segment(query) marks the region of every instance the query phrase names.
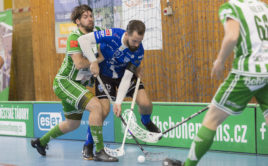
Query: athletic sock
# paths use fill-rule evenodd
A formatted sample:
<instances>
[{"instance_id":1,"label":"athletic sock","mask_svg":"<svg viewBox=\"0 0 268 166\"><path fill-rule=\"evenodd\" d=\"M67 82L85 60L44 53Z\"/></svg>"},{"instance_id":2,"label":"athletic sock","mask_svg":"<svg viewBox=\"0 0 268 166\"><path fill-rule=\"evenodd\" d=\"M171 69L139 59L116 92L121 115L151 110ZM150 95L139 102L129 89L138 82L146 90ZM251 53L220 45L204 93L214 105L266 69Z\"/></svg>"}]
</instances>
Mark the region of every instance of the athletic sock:
<instances>
[{"instance_id":1,"label":"athletic sock","mask_svg":"<svg viewBox=\"0 0 268 166\"><path fill-rule=\"evenodd\" d=\"M90 126L88 126L87 135L87 139L84 145L88 146L86 145L90 144L93 144L94 143L93 138L91 132Z\"/></svg>"},{"instance_id":2,"label":"athletic sock","mask_svg":"<svg viewBox=\"0 0 268 166\"><path fill-rule=\"evenodd\" d=\"M96 152L98 152L104 148L103 140L102 127L103 126L90 126L91 132L96 148Z\"/></svg>"},{"instance_id":3,"label":"athletic sock","mask_svg":"<svg viewBox=\"0 0 268 166\"><path fill-rule=\"evenodd\" d=\"M46 146L47 144L50 140L60 136L64 134L61 130L60 131L59 125L57 125L53 128L47 133L42 137L40 138L40 142L42 146Z\"/></svg>"},{"instance_id":4,"label":"athletic sock","mask_svg":"<svg viewBox=\"0 0 268 166\"><path fill-rule=\"evenodd\" d=\"M141 113L141 120L144 125L146 125L152 120L150 118L151 114L146 115L142 115Z\"/></svg>"},{"instance_id":5,"label":"athletic sock","mask_svg":"<svg viewBox=\"0 0 268 166\"><path fill-rule=\"evenodd\" d=\"M197 135L193 141L191 145L190 151L189 152L188 157L184 164L184 166L196 166L199 161L202 157L209 149L211 146L213 142L213 139L215 135L216 131L212 130L209 129L204 126L202 126L198 132Z\"/></svg>"}]
</instances>

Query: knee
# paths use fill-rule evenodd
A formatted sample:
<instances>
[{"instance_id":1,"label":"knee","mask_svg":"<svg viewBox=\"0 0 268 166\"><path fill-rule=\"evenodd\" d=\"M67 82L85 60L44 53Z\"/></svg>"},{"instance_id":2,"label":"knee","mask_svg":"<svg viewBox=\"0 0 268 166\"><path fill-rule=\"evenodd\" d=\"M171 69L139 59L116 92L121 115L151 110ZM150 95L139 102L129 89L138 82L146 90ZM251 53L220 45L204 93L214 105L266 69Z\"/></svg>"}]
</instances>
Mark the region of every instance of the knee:
<instances>
[{"instance_id":1,"label":"knee","mask_svg":"<svg viewBox=\"0 0 268 166\"><path fill-rule=\"evenodd\" d=\"M203 121L203 125L210 129L215 130L216 130L219 125L230 115L226 113L213 105L212 105L206 114Z\"/></svg>"},{"instance_id":2,"label":"knee","mask_svg":"<svg viewBox=\"0 0 268 166\"><path fill-rule=\"evenodd\" d=\"M87 104L86 109L90 111L90 112L94 112L98 114L102 114L102 108L101 104L98 99L97 99L93 98L95 99L89 100L91 101Z\"/></svg>"}]
</instances>

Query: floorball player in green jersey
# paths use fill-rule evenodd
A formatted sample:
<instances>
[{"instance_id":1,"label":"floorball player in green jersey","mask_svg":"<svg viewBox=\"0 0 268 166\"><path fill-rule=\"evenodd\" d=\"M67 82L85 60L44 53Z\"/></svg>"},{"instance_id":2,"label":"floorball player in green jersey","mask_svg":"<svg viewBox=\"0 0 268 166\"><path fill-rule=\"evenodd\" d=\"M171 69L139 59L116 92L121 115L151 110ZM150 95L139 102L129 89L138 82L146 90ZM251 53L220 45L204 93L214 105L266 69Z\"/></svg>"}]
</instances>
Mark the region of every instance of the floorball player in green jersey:
<instances>
[{"instance_id":1,"label":"floorball player in green jersey","mask_svg":"<svg viewBox=\"0 0 268 166\"><path fill-rule=\"evenodd\" d=\"M104 150L102 127L104 119L102 118L103 110L99 99L92 94L86 87L91 81L92 75L89 69L90 67L95 66L103 60L103 56L100 54L95 62L91 63L83 54L77 40L82 35L94 31L94 22L92 10L88 5L81 5L74 8L72 12L71 18L78 28L70 34L67 40L67 49L65 58L58 73L55 78L53 84L53 89L55 93L62 101L63 109L65 117L65 120L57 125L42 137L31 141L32 146L42 155L45 156L47 144L50 140L74 130L80 126L80 123L84 110L90 110L89 123L91 132L96 146L96 150L94 158L95 161L118 162L117 158L109 156ZM94 157L90 153L88 157ZM97 49L96 47L95 53L97 53Z\"/></svg>"},{"instance_id":2,"label":"floorball player in green jersey","mask_svg":"<svg viewBox=\"0 0 268 166\"><path fill-rule=\"evenodd\" d=\"M268 124L268 27L268 5L258 0L231 0L221 5L219 12L219 17L224 26L225 33L220 50L212 68L212 77L223 78L224 64L228 56L234 51L234 57L232 69L228 76L218 89L213 99L209 109L204 119L201 127L192 143L186 162L182 162L178 160L168 159L168 158L163 161L163 166L196 166L202 157L209 149L213 142L217 127L230 115L238 115L243 111L250 100L255 97L261 108L267 124Z\"/></svg>"}]
</instances>

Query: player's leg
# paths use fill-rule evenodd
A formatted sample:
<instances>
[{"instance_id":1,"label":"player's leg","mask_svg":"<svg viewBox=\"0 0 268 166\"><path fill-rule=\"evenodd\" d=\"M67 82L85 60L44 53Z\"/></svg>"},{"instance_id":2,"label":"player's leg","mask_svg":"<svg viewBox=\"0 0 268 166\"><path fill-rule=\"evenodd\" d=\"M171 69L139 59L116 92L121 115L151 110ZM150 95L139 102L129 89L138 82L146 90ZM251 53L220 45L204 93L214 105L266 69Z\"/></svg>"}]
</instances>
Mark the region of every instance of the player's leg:
<instances>
[{"instance_id":1,"label":"player's leg","mask_svg":"<svg viewBox=\"0 0 268 166\"><path fill-rule=\"evenodd\" d=\"M87 89L83 86L75 82L65 79L57 79L57 77L54 81L53 86L55 93L62 101L63 108L65 119L63 122L61 122L39 139L33 140L31 141L33 147L36 148L41 155L46 155L46 151L45 151L47 144L50 140L60 136L64 134L74 130L79 127L82 116L83 110L79 105L82 105L80 99L87 93L89 93Z\"/></svg>"},{"instance_id":2,"label":"player's leg","mask_svg":"<svg viewBox=\"0 0 268 166\"><path fill-rule=\"evenodd\" d=\"M226 80L222 83L213 99L211 106L209 110L204 118L202 125L195 138L193 142L187 159L184 166L195 166L199 162L202 157L209 149L213 142L213 139L215 135L217 127L230 115L235 115L239 114L243 111L247 104L249 102L256 92L249 89L246 84L244 76L233 74L229 74Z\"/></svg>"},{"instance_id":3,"label":"player's leg","mask_svg":"<svg viewBox=\"0 0 268 166\"><path fill-rule=\"evenodd\" d=\"M42 155L46 155L46 151L45 150L47 146L48 142L50 142L50 140L56 138L69 132L74 130L79 127L81 118L79 118L77 119L72 117L72 115L68 117L70 118L69 120L66 116L65 119L65 120L61 122L53 128L43 136L42 137L35 140L31 140L33 141L31 142L33 147L37 148L38 152ZM65 104L64 108L72 107L74 110L74 107L70 106ZM78 115L82 117L82 114ZM76 118L78 116L76 115L75 115Z\"/></svg>"},{"instance_id":4,"label":"player's leg","mask_svg":"<svg viewBox=\"0 0 268 166\"><path fill-rule=\"evenodd\" d=\"M93 137L94 142L96 146L96 150L94 158L95 161L114 162L117 162L118 160L117 158L110 156L104 151L103 134L103 122L107 115L105 113L103 113L102 103L100 101L97 97L95 97L91 99L86 106L86 109L91 111L90 112L89 122L91 133ZM109 103L105 103L109 105L111 104ZM106 109L110 107L105 107Z\"/></svg>"},{"instance_id":5,"label":"player's leg","mask_svg":"<svg viewBox=\"0 0 268 166\"><path fill-rule=\"evenodd\" d=\"M93 138L96 148L96 150L94 158L95 161L114 162L117 162L118 160L117 158L110 156L104 151L103 134L103 116L101 103L97 97L93 97L89 102L86 107L87 110L90 110L89 122L90 128Z\"/></svg>"},{"instance_id":6,"label":"player's leg","mask_svg":"<svg viewBox=\"0 0 268 166\"><path fill-rule=\"evenodd\" d=\"M87 138L84 144L82 152L83 158L83 159L88 160L93 160L94 155L93 150L94 146L94 142L91 132L90 125L88 125L87 133L87 137L85 138Z\"/></svg>"},{"instance_id":7,"label":"player's leg","mask_svg":"<svg viewBox=\"0 0 268 166\"><path fill-rule=\"evenodd\" d=\"M110 109L110 103L108 99L103 90L103 89L99 83L98 80L96 80L95 85L95 92L96 96L101 100L99 100L101 104L102 108L103 115L102 118L104 121L105 119L109 113ZM87 140L86 140L82 151L84 156L87 156L89 150L87 149L92 149L91 146L93 143L94 145L94 141L91 133L90 126L88 126L87 135ZM106 87L108 90L110 94L111 92L111 86L108 79L109 78L104 77L104 78L101 77L102 80L105 81L105 84L107 87ZM113 90L114 92L113 92L115 96L115 91L116 90ZM108 80L108 83L106 83L107 82ZM115 98L114 95L113 97ZM83 157L85 158L87 157Z\"/></svg>"},{"instance_id":8,"label":"player's leg","mask_svg":"<svg viewBox=\"0 0 268 166\"><path fill-rule=\"evenodd\" d=\"M98 81L99 80L96 80L95 89L96 96L99 98L102 105L103 113L103 120L107 117L110 111L110 102L101 85ZM116 95L116 91L117 81L118 80L114 79L100 75L100 77L108 92L112 99L113 100L115 101Z\"/></svg>"},{"instance_id":9,"label":"player's leg","mask_svg":"<svg viewBox=\"0 0 268 166\"><path fill-rule=\"evenodd\" d=\"M90 126L88 126L86 141L85 141L82 152L83 158L83 159L88 160L93 160L94 154L93 155L94 141L91 133Z\"/></svg>"},{"instance_id":10,"label":"player's leg","mask_svg":"<svg viewBox=\"0 0 268 166\"><path fill-rule=\"evenodd\" d=\"M217 127L230 115L216 107L212 104L209 109L204 118L202 125L194 139L191 145L190 151L189 151L187 160L185 161L184 166L193 166L197 165L197 164L203 155L208 151L211 146L213 142L213 139L215 135ZM166 166L181 166L184 164L179 160L175 160L167 158L163 161L163 165Z\"/></svg>"},{"instance_id":11,"label":"player's leg","mask_svg":"<svg viewBox=\"0 0 268 166\"><path fill-rule=\"evenodd\" d=\"M102 119L101 114L102 116L102 110L100 102L97 98L98 97L93 97L93 95L88 94L86 99L85 100L84 104L86 108L84 109L89 110L90 110L89 123L94 124L92 125L98 126L102 126ZM88 160L93 160L94 156L93 150L94 146L94 141L90 126L89 124L87 132L87 140L86 140L82 151L83 159ZM93 118L93 122L91 119L90 121L90 116L92 120ZM90 122L92 121L92 123Z\"/></svg>"},{"instance_id":12,"label":"player's leg","mask_svg":"<svg viewBox=\"0 0 268 166\"><path fill-rule=\"evenodd\" d=\"M83 154L83 158L87 160L92 160L94 156L93 155L92 151L93 151L94 140L91 133L90 125L88 126L87 135L87 139L84 144L82 154ZM108 114L110 109L110 103L108 99L103 98L98 100L100 101L102 108L102 120L104 121Z\"/></svg>"},{"instance_id":13,"label":"player's leg","mask_svg":"<svg viewBox=\"0 0 268 166\"><path fill-rule=\"evenodd\" d=\"M152 132L156 132L159 133L161 132L159 128L151 121L152 107L153 107L152 103L147 94L144 88L144 86L142 82L141 81L139 88L137 96L136 101L139 107L139 112L141 116L141 120L142 124L146 127L146 129ZM132 98L134 91L135 87L137 78L135 77L134 77L131 82L131 84L129 90L127 94L127 96L131 96Z\"/></svg>"},{"instance_id":14,"label":"player's leg","mask_svg":"<svg viewBox=\"0 0 268 166\"><path fill-rule=\"evenodd\" d=\"M240 76L235 74L230 74L227 78L221 85L215 95L212 101L210 108L204 118L202 125L197 134L191 145L187 160L185 161L184 166L196 166L202 157L209 149L213 142L213 139L215 135L217 127L230 115L236 115L241 113L247 104L256 92L249 89L245 83L244 76ZM164 161L163 164L164 166Z\"/></svg>"},{"instance_id":15,"label":"player's leg","mask_svg":"<svg viewBox=\"0 0 268 166\"><path fill-rule=\"evenodd\" d=\"M213 142L213 139L215 135L217 127L230 115L218 108L214 105L212 104L209 109L204 118L202 125L193 141L189 152L188 157L185 163L186 166L189 165L197 165L197 164L203 155L208 151L211 146Z\"/></svg>"}]
</instances>

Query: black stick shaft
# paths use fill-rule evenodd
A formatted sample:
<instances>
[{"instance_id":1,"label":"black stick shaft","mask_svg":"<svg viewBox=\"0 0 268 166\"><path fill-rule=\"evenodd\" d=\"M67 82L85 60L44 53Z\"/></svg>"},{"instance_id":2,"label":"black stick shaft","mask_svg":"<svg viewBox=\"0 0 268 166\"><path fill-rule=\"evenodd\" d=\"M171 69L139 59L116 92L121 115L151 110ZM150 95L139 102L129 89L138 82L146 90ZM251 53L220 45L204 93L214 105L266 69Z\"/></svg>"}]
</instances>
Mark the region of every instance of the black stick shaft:
<instances>
[{"instance_id":1,"label":"black stick shaft","mask_svg":"<svg viewBox=\"0 0 268 166\"><path fill-rule=\"evenodd\" d=\"M141 146L137 139L132 133L129 129L128 131L136 143L144 154L146 154L143 147ZM127 125L125 121L121 115L119 116L124 125L127 126Z\"/></svg>"},{"instance_id":2,"label":"black stick shaft","mask_svg":"<svg viewBox=\"0 0 268 166\"><path fill-rule=\"evenodd\" d=\"M182 121L176 125L168 129L161 134L163 135L172 130L175 128L176 128L180 125L186 122L196 116L207 110L209 107L207 107L195 113L189 117Z\"/></svg>"}]
</instances>

